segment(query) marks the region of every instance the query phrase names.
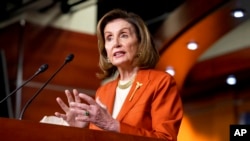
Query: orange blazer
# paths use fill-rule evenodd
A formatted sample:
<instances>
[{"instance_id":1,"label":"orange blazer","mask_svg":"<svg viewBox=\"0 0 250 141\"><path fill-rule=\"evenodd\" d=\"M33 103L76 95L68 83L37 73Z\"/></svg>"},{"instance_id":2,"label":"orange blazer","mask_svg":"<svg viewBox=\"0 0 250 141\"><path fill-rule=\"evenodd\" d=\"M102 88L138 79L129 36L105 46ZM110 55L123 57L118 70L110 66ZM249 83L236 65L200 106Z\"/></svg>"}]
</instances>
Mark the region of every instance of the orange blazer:
<instances>
[{"instance_id":1,"label":"orange blazer","mask_svg":"<svg viewBox=\"0 0 250 141\"><path fill-rule=\"evenodd\" d=\"M139 70L128 95L116 119L120 122L120 132L122 133L143 136L159 138L166 139L169 141L176 141L179 129L183 115L183 111L181 99L179 94L177 88L175 81L172 76L167 73L161 71L155 70L149 69L151 70ZM112 114L115 95L116 93L116 89L119 79L119 77L113 81L109 82L98 89L96 93L96 97L99 97L101 102L107 106L108 111ZM90 123L90 129L95 129L102 130Z\"/></svg>"}]
</instances>

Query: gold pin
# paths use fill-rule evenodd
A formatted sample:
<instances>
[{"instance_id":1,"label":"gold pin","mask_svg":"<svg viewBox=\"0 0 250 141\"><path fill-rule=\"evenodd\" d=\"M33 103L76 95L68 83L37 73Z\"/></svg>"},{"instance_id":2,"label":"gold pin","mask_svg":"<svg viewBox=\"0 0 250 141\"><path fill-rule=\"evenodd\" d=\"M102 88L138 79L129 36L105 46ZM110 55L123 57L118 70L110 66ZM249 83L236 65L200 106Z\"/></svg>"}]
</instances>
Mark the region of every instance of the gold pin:
<instances>
[{"instance_id":1,"label":"gold pin","mask_svg":"<svg viewBox=\"0 0 250 141\"><path fill-rule=\"evenodd\" d=\"M132 94L129 99L130 102L133 98L136 91L137 90L143 85L142 83L138 82L136 82L136 86Z\"/></svg>"}]
</instances>

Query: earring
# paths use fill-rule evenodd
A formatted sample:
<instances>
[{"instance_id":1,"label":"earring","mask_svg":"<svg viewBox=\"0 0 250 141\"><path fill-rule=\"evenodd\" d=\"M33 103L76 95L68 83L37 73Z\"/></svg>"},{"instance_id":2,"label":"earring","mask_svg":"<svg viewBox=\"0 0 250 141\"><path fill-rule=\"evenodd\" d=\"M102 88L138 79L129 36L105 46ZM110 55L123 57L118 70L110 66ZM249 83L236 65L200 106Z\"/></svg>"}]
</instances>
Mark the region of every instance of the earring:
<instances>
[{"instance_id":1,"label":"earring","mask_svg":"<svg viewBox=\"0 0 250 141\"><path fill-rule=\"evenodd\" d=\"M137 57L140 57L141 56L141 52L140 51L137 55Z\"/></svg>"}]
</instances>

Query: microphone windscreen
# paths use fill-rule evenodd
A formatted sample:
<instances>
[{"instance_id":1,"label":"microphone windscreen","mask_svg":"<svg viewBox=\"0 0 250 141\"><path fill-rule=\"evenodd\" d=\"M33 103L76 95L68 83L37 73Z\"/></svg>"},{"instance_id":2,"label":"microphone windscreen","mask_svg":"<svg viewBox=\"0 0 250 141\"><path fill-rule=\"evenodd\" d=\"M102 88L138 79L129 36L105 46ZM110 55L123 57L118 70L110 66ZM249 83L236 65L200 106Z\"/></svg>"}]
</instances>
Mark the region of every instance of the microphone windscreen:
<instances>
[{"instance_id":1,"label":"microphone windscreen","mask_svg":"<svg viewBox=\"0 0 250 141\"><path fill-rule=\"evenodd\" d=\"M39 68L39 72L43 72L48 69L48 64L44 64Z\"/></svg>"},{"instance_id":2,"label":"microphone windscreen","mask_svg":"<svg viewBox=\"0 0 250 141\"><path fill-rule=\"evenodd\" d=\"M70 54L66 57L65 62L67 63L73 60L74 56L73 54Z\"/></svg>"}]
</instances>

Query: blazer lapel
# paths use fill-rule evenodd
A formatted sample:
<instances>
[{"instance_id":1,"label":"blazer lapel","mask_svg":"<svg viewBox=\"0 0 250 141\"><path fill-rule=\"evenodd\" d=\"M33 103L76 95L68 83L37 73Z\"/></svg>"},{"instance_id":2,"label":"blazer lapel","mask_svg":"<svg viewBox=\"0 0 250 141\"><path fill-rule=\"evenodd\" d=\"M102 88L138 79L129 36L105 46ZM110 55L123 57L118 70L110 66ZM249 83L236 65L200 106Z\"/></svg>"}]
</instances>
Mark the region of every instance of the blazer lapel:
<instances>
[{"instance_id":1,"label":"blazer lapel","mask_svg":"<svg viewBox=\"0 0 250 141\"><path fill-rule=\"evenodd\" d=\"M122 107L116 119L120 121L135 104L141 96L146 89L148 84L149 84L148 76L143 70L139 70L136 77L135 81L134 81L132 86L127 97L126 98Z\"/></svg>"},{"instance_id":2,"label":"blazer lapel","mask_svg":"<svg viewBox=\"0 0 250 141\"><path fill-rule=\"evenodd\" d=\"M110 114L112 114L113 110L114 103L116 91L117 83L118 83L118 79L116 79L111 85L108 89L107 93L107 97L106 95L105 99L103 99L103 103L105 103L107 107Z\"/></svg>"}]
</instances>

